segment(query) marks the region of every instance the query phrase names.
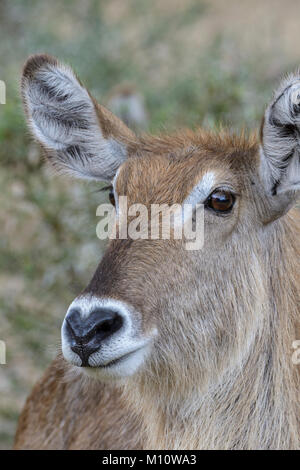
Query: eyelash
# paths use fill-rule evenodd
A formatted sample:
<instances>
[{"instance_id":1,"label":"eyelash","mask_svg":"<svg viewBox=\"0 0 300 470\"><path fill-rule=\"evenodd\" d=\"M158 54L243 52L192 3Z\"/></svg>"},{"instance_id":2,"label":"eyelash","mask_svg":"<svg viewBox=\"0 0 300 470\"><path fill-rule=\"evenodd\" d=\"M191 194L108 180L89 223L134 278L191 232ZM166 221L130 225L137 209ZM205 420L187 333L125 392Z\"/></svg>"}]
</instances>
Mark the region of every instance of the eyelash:
<instances>
[{"instance_id":1,"label":"eyelash","mask_svg":"<svg viewBox=\"0 0 300 470\"><path fill-rule=\"evenodd\" d=\"M101 191L109 191L108 196L110 202L114 207L115 205L115 200L114 196L113 187L112 185L107 185L109 186L106 186L102 188L101 187Z\"/></svg>"},{"instance_id":2,"label":"eyelash","mask_svg":"<svg viewBox=\"0 0 300 470\"><path fill-rule=\"evenodd\" d=\"M106 191L114 189L113 188L113 186L112 185L108 185L106 186L101 188L100 191Z\"/></svg>"}]
</instances>

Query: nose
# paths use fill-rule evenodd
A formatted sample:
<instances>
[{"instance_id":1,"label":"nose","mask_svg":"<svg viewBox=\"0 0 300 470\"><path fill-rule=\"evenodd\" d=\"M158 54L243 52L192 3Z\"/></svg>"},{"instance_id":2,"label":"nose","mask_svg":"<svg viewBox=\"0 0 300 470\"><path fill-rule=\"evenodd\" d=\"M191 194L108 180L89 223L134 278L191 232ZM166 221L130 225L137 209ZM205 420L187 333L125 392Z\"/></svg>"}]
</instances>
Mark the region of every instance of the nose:
<instances>
[{"instance_id":1,"label":"nose","mask_svg":"<svg viewBox=\"0 0 300 470\"><path fill-rule=\"evenodd\" d=\"M67 315L65 319L66 331L72 351L78 354L82 362L81 367L88 366L88 360L91 354L99 350L104 339L108 338L118 331L123 326L123 320L121 315L116 311L103 308L97 308L89 314L87 318L81 318L80 311L76 309L72 309Z\"/></svg>"}]
</instances>

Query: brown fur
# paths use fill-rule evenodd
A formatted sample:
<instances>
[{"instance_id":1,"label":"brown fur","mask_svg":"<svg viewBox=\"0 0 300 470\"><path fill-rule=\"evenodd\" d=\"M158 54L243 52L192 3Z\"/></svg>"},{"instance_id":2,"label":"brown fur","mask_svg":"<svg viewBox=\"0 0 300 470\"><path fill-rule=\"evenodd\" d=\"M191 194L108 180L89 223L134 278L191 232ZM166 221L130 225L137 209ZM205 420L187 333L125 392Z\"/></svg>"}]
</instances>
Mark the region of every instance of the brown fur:
<instances>
[{"instance_id":1,"label":"brown fur","mask_svg":"<svg viewBox=\"0 0 300 470\"><path fill-rule=\"evenodd\" d=\"M39 401L33 401L29 398L20 419L16 437L16 448L29 449L115 449L137 448L142 445L137 441L137 436L141 436L140 426L135 418L125 408L121 398L121 390L107 385L96 385L92 383L85 383L80 375L72 374L60 355L45 372L44 378L33 388L33 396L39 396ZM112 434L112 429L118 429L117 435ZM71 413L64 415L67 407ZM31 435L30 442L24 437ZM85 399L86 394L90 399ZM105 416L102 415L105 409Z\"/></svg>"},{"instance_id":2,"label":"brown fur","mask_svg":"<svg viewBox=\"0 0 300 470\"><path fill-rule=\"evenodd\" d=\"M213 261L205 258L206 272L199 283L191 277L195 263L192 259L186 264L187 254L174 249L172 242L148 242L112 241L87 291L128 301L143 313L145 331L161 319L160 314L166 305L169 312L172 308L175 316L169 321L176 322L177 337L171 357L166 355L164 340L157 344L157 354L165 355L163 364L155 363L124 386L124 400L118 387L90 384L82 395L79 374L74 379L60 358L55 362L30 397L21 418L15 448L294 448L298 448L298 382L297 367L291 363L292 341L297 338L296 328L299 245L295 235L299 229L299 215L294 211L264 230L251 227L252 217L249 226L236 228L238 235L222 254L222 269L218 251L213 256ZM256 164L255 144L240 138L225 136L224 140L202 132L198 145L182 135L171 145L171 139L143 140L144 158L130 160L124 180L120 174L119 189L133 198L143 202L181 202L203 165L208 164L211 169L222 159L222 173L228 164L228 171L237 170L237 184L255 192L253 185L241 180L241 174ZM215 316L214 335L207 351L201 349L206 333L200 330L187 346L185 359L177 360L183 354L181 342L188 342L180 323L186 321L176 309L176 304L182 305L181 296L191 295L196 307L207 307L212 278L219 288L211 300L212 313L220 310L225 317ZM195 372L195 350L198 344L199 360L206 367ZM183 164L186 179L177 177L178 184L170 185L180 170ZM165 317L162 338L172 330ZM247 194L244 204L253 203L253 195ZM169 177L161 182L163 173L168 168ZM233 361L236 360L235 369L225 372ZM159 187L159 192L149 192L149 187ZM247 335L252 329L253 338L250 344ZM238 244L241 233L244 237L242 247ZM168 374L167 382L157 379ZM182 292L174 291L179 282ZM177 152L184 154L184 158L176 157ZM158 288L162 293L161 298L157 299ZM136 176L144 175L140 182ZM145 436L141 440L141 428ZM167 147L172 156L167 156ZM139 427L134 422L143 422Z\"/></svg>"},{"instance_id":3,"label":"brown fur","mask_svg":"<svg viewBox=\"0 0 300 470\"><path fill-rule=\"evenodd\" d=\"M224 132L218 134L201 131L195 133L188 131L171 136L143 137L128 147L130 156L121 167L116 184L118 195L128 195L128 204L181 203L205 172L213 171L219 183L229 183L237 195L237 201L231 216L217 216L206 210L204 250L198 251L185 251L182 240L112 240L85 292L100 297L107 296L129 303L142 315L142 330L145 335L155 327L158 331L150 355L137 373L118 384L101 384L86 377L79 368L68 365L60 356L55 360L28 399L21 416L14 448L111 449L117 448L168 449L299 449L299 368L292 363L292 342L299 338L299 238L300 218L296 208L286 212L267 195L259 175L260 159L256 137L236 136ZM110 133L108 118L100 117L102 132Z\"/></svg>"}]
</instances>

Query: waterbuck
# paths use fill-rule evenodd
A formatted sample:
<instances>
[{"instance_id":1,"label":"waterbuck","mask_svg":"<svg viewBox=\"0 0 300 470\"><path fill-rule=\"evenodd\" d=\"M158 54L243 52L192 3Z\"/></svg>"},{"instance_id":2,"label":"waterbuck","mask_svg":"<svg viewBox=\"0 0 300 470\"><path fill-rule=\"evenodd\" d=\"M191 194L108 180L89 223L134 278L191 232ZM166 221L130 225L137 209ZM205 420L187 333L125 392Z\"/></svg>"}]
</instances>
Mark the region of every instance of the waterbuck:
<instances>
[{"instance_id":1,"label":"waterbuck","mask_svg":"<svg viewBox=\"0 0 300 470\"><path fill-rule=\"evenodd\" d=\"M29 126L34 137L41 143L49 160L58 170L76 177L105 181L112 185L110 199L117 207L119 196L127 196L128 204L140 203L146 206L190 202L204 205L204 247L199 250L186 250L184 239L111 239L90 284L70 305L62 326L62 351L50 366L29 397L20 418L15 443L17 449L299 449L299 367L292 362L293 342L300 338L299 325L298 263L299 259L299 214L294 207L300 186L300 73L292 74L282 81L265 113L259 137L236 136L229 132L187 131L165 136L137 136L109 111L98 104L69 68L48 55L34 55L26 62L22 79L22 95Z\"/></svg>"}]
</instances>

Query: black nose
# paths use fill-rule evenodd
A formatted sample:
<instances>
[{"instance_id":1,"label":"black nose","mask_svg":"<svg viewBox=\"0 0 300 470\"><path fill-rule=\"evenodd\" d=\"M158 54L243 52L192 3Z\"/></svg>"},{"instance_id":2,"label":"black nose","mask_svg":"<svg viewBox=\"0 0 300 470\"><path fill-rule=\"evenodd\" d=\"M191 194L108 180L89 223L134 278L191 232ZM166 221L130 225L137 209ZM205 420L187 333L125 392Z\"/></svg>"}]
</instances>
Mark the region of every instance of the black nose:
<instances>
[{"instance_id":1,"label":"black nose","mask_svg":"<svg viewBox=\"0 0 300 470\"><path fill-rule=\"evenodd\" d=\"M123 326L123 320L119 313L105 308L97 308L96 310L92 311L86 319L82 319L79 311L73 308L67 315L65 319L66 323L66 331L72 350L81 357L82 362L81 366L88 366L88 360L91 354L92 354L100 349L102 341L117 332Z\"/></svg>"}]
</instances>

